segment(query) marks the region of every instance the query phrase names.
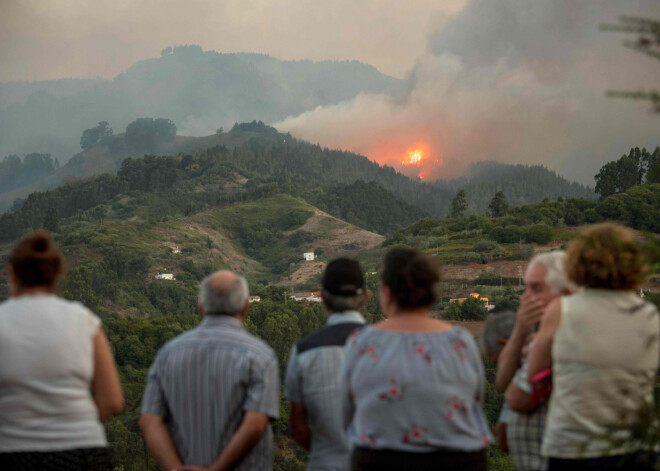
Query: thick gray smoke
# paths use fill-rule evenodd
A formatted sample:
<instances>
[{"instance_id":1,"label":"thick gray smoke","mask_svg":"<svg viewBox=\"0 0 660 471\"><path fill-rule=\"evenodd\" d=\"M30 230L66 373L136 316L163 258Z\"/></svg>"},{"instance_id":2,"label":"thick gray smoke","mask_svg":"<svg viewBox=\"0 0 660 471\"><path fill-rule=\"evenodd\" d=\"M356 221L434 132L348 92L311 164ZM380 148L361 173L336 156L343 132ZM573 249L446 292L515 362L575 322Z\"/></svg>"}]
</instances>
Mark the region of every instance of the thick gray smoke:
<instances>
[{"instance_id":1,"label":"thick gray smoke","mask_svg":"<svg viewBox=\"0 0 660 471\"><path fill-rule=\"evenodd\" d=\"M425 179L451 177L461 173L471 161L496 160L509 163L543 163L574 180L593 185L593 175L604 162L617 158L633 146L655 146L659 144L660 118L647 112L647 104L606 98L604 94L607 89L660 88L660 63L623 47L621 34L599 32L599 24L617 21L619 15L660 17L660 1L574 0L473 0L463 11L429 36L427 51L420 56L409 78L408 94L398 100L376 95L361 95L352 101L333 106L318 108L275 124L278 129L321 144L360 152L381 163L393 165L409 175L419 175ZM407 152L416 148L423 149L424 158L419 166L402 165Z\"/></svg>"}]
</instances>

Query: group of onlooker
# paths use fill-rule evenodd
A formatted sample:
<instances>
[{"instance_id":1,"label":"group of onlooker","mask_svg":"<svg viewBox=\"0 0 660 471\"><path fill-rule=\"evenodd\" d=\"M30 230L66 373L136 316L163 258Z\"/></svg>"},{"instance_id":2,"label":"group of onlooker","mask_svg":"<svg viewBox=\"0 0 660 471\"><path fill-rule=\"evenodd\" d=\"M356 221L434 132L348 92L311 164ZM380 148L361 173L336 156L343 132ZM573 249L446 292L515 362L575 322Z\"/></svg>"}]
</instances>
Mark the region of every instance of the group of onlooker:
<instances>
[{"instance_id":1,"label":"group of onlooker","mask_svg":"<svg viewBox=\"0 0 660 471\"><path fill-rule=\"evenodd\" d=\"M359 263L342 257L329 263L322 277L322 298L329 315L325 328L299 341L291 350L284 380L284 396L290 403L290 435L310 453L308 470L485 470L491 433L483 409L486 399L486 378L481 353L469 331L433 318L430 313L440 275L434 260L411 248L394 248L385 255L379 291L380 306L387 320L368 326L360 311L370 297ZM570 244L566 253L559 251L537 255L529 263L518 313L491 314L481 337L485 355L497 364L496 387L505 393L505 406L494 431L499 445L510 453L516 470L654 469L654 450L638 450L624 434L608 438L608 426L630 420L646 401L651 401L660 351L660 323L656 308L635 295L647 272L645 260L630 231L610 223L592 227ZM0 470L112 470L102 420L122 410L122 394L111 352L97 317L78 303L62 300L53 294L64 260L47 234L39 232L22 239L10 254L8 266L12 298L0 305ZM199 298L200 325L168 342L157 355L148 374L139 423L149 451L164 470L272 470L274 447L270 422L280 416L280 382L277 358L271 348L245 330L249 294L246 279L225 269L209 276L201 283Z\"/></svg>"},{"instance_id":2,"label":"group of onlooker","mask_svg":"<svg viewBox=\"0 0 660 471\"><path fill-rule=\"evenodd\" d=\"M636 415L644 405L652 402L660 355L660 323L657 308L636 295L649 271L644 256L631 231L613 224L601 224L592 227L569 245L566 253L559 251L538 255L531 260L525 274L525 289L514 326L509 336L504 328L499 339L504 346L497 359L496 387L505 394L505 407L509 410L503 447L509 451L515 468L521 471L613 469L653 470L657 460L656 450L641 449L625 428L640 418ZM496 331L494 323L489 330Z\"/></svg>"}]
</instances>

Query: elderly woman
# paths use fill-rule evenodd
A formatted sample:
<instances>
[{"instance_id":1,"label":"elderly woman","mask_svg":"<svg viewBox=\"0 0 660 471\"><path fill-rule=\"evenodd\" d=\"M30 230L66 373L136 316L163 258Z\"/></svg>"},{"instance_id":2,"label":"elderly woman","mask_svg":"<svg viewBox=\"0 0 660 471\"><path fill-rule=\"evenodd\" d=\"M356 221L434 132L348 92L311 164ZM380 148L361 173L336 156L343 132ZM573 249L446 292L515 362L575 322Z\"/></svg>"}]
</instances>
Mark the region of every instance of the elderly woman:
<instances>
[{"instance_id":1,"label":"elderly woman","mask_svg":"<svg viewBox=\"0 0 660 471\"><path fill-rule=\"evenodd\" d=\"M435 470L439 469L486 470L486 446L490 440L490 433L482 408L485 387L484 368L479 351L471 334L462 328L453 328L448 323L430 318L428 309L435 301L434 287L439 280L438 271L427 257L413 249L395 248L386 255L380 290L380 304L388 320L355 332L347 341L343 379L345 421L353 451L351 460L353 470Z\"/></svg>"},{"instance_id":2,"label":"elderly woman","mask_svg":"<svg viewBox=\"0 0 660 471\"><path fill-rule=\"evenodd\" d=\"M63 258L46 232L37 232L26 237L18 243L9 256L8 270L11 298L0 305L0 427L0 469L49 471L54 470L81 471L110 469L105 433L101 421L122 411L123 401L119 380L112 355L98 318L81 304L64 300L54 294L57 282L62 273Z\"/></svg>"},{"instance_id":3,"label":"elderly woman","mask_svg":"<svg viewBox=\"0 0 660 471\"><path fill-rule=\"evenodd\" d=\"M652 393L658 367L660 324L656 307L640 299L635 293L640 287L648 270L644 257L630 230L608 223L591 227L585 234L571 243L566 254L565 267L568 278L583 289L580 293L559 298L551 303L542 319L540 330L529 356L529 379L551 366L553 374L553 388L542 448L543 454L549 457L549 469L563 471L593 469L653 469L644 454L606 438L608 426L624 423L632 418L645 401L652 400Z\"/></svg>"}]
</instances>

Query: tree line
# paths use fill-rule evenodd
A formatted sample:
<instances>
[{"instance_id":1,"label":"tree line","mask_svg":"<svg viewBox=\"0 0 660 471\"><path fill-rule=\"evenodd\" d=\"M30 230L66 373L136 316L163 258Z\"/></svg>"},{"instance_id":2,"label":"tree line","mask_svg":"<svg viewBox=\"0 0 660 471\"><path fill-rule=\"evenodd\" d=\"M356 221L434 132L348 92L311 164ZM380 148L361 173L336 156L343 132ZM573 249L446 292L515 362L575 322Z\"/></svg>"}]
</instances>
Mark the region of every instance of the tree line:
<instances>
[{"instance_id":1,"label":"tree line","mask_svg":"<svg viewBox=\"0 0 660 471\"><path fill-rule=\"evenodd\" d=\"M0 162L0 193L8 192L14 189L36 182L60 168L59 162L57 158L53 159L50 154L31 153L26 155L22 159L17 155L13 154L5 156Z\"/></svg>"}]
</instances>

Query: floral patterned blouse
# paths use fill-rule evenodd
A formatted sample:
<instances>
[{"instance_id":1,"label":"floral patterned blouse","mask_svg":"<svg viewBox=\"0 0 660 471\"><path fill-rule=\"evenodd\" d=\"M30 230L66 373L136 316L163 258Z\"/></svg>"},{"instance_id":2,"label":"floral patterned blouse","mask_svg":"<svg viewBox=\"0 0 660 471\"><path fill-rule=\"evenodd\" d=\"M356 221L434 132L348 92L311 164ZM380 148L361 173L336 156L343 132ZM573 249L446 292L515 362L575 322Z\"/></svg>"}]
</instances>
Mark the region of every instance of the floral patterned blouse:
<instances>
[{"instance_id":1,"label":"floral patterned blouse","mask_svg":"<svg viewBox=\"0 0 660 471\"><path fill-rule=\"evenodd\" d=\"M482 407L485 391L485 374L482 359L472 336L467 330L457 327L441 332L405 332L377 330L369 326L352 334L347 341L344 367L342 376L344 420L348 430L349 440L353 446L414 452L429 452L443 450L476 451L484 448L492 438Z\"/></svg>"}]
</instances>

